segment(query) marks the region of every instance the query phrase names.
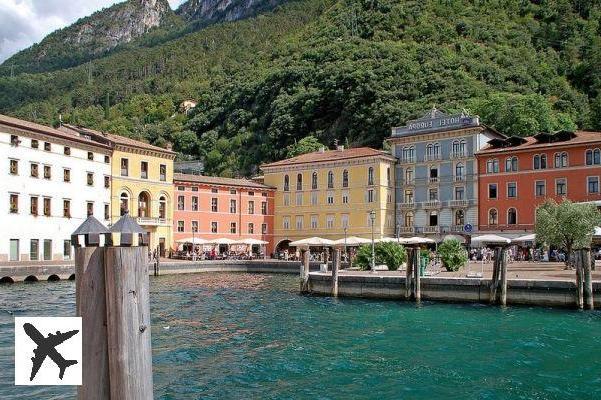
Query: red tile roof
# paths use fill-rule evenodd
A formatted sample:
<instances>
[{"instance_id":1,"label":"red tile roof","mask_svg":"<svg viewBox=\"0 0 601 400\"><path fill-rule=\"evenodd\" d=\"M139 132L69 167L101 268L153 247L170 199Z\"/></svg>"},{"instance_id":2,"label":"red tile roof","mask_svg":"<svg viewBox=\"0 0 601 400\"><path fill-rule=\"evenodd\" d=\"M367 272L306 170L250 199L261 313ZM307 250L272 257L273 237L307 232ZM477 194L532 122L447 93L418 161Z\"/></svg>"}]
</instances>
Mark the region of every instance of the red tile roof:
<instances>
[{"instance_id":1,"label":"red tile roof","mask_svg":"<svg viewBox=\"0 0 601 400\"><path fill-rule=\"evenodd\" d=\"M122 136L98 131L88 128L68 124L64 124L60 129L69 132L75 132L95 136L106 139L115 144L121 144L119 145L134 147L146 150L151 150L175 155L176 153L170 150L160 147L152 145L148 143Z\"/></svg>"},{"instance_id":2,"label":"red tile roof","mask_svg":"<svg viewBox=\"0 0 601 400\"><path fill-rule=\"evenodd\" d=\"M525 150L551 148L569 145L575 145L580 144L585 145L591 143L601 143L601 132L587 131L576 131L572 133L576 136L568 140L551 142L540 141L534 136L524 137L523 143L512 146L502 147L494 147L490 145L486 146L475 154L487 154L509 152ZM540 135L544 137L548 135Z\"/></svg>"},{"instance_id":3,"label":"red tile roof","mask_svg":"<svg viewBox=\"0 0 601 400\"><path fill-rule=\"evenodd\" d=\"M273 190L275 188L247 179L217 177L198 175L175 173L174 176L174 183L181 182L189 182L202 184L235 187L247 187L265 190Z\"/></svg>"},{"instance_id":4,"label":"red tile roof","mask_svg":"<svg viewBox=\"0 0 601 400\"><path fill-rule=\"evenodd\" d=\"M2 125L14 128L37 133L71 141L82 143L88 145L109 149L110 149L110 146L81 136L74 132L68 132L32 122L19 119L0 114L0 125Z\"/></svg>"},{"instance_id":5,"label":"red tile roof","mask_svg":"<svg viewBox=\"0 0 601 400\"><path fill-rule=\"evenodd\" d=\"M384 151L366 147L338 150L334 150L318 151L304 154L294 157L262 165L261 168L302 164L321 162L336 161L350 159L372 157L377 156L387 158L394 161L396 159L390 154Z\"/></svg>"}]
</instances>

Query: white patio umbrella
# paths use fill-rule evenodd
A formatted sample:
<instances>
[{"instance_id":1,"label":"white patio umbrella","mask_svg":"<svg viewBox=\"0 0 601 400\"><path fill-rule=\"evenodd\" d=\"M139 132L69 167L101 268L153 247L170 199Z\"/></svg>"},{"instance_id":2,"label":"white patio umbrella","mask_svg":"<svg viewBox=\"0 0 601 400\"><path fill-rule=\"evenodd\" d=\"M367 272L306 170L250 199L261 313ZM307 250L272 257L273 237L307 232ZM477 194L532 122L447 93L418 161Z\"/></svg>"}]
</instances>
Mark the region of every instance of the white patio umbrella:
<instances>
[{"instance_id":1,"label":"white patio umbrella","mask_svg":"<svg viewBox=\"0 0 601 400\"><path fill-rule=\"evenodd\" d=\"M471 243L474 244L507 244L511 243L511 239L501 236L493 234L484 234L486 235L475 236L471 238Z\"/></svg>"},{"instance_id":2,"label":"white patio umbrella","mask_svg":"<svg viewBox=\"0 0 601 400\"><path fill-rule=\"evenodd\" d=\"M334 241L331 240L318 237L312 237L308 238L295 241L289 243L289 246L297 247L302 246L330 246L334 245Z\"/></svg>"},{"instance_id":3,"label":"white patio umbrella","mask_svg":"<svg viewBox=\"0 0 601 400\"><path fill-rule=\"evenodd\" d=\"M601 237L601 227L595 227L595 231L593 235L593 237Z\"/></svg>"},{"instance_id":4,"label":"white patio umbrella","mask_svg":"<svg viewBox=\"0 0 601 400\"><path fill-rule=\"evenodd\" d=\"M176 243L186 244L187 243L198 245L200 245L209 243L211 242L201 238L190 238L192 237L188 238L176 240Z\"/></svg>"},{"instance_id":5,"label":"white patio umbrella","mask_svg":"<svg viewBox=\"0 0 601 400\"><path fill-rule=\"evenodd\" d=\"M459 235L451 234L447 234L443 239L443 241L453 240L457 240L461 243L465 243L465 238Z\"/></svg>"},{"instance_id":6,"label":"white patio umbrella","mask_svg":"<svg viewBox=\"0 0 601 400\"><path fill-rule=\"evenodd\" d=\"M423 237L419 237L415 236L417 237L412 237L405 239L405 243L408 244L425 244L436 243L435 240L429 238Z\"/></svg>"},{"instance_id":7,"label":"white patio umbrella","mask_svg":"<svg viewBox=\"0 0 601 400\"><path fill-rule=\"evenodd\" d=\"M372 243L370 239L353 236L348 236L350 237L340 239L333 241L335 246L336 245L342 245L346 244L348 246L357 246L363 244L367 244Z\"/></svg>"},{"instance_id":8,"label":"white patio umbrella","mask_svg":"<svg viewBox=\"0 0 601 400\"><path fill-rule=\"evenodd\" d=\"M208 243L214 244L225 245L229 245L236 244L236 241L232 239L226 238L219 238L217 239L216 239L208 241Z\"/></svg>"},{"instance_id":9,"label":"white patio umbrella","mask_svg":"<svg viewBox=\"0 0 601 400\"><path fill-rule=\"evenodd\" d=\"M252 238L245 238L247 239L236 240L235 243L236 244L256 245L261 245L268 244L268 242L266 241L261 240Z\"/></svg>"},{"instance_id":10,"label":"white patio umbrella","mask_svg":"<svg viewBox=\"0 0 601 400\"><path fill-rule=\"evenodd\" d=\"M519 237L515 238L511 241L516 242L528 242L528 241L532 242L536 240L536 234L528 234L530 235L526 235Z\"/></svg>"},{"instance_id":11,"label":"white patio umbrella","mask_svg":"<svg viewBox=\"0 0 601 400\"><path fill-rule=\"evenodd\" d=\"M383 237L385 238L375 239L374 242L378 243L385 242L383 243L390 242L398 242L400 238L399 239L390 237ZM368 242L371 243L371 240Z\"/></svg>"}]
</instances>

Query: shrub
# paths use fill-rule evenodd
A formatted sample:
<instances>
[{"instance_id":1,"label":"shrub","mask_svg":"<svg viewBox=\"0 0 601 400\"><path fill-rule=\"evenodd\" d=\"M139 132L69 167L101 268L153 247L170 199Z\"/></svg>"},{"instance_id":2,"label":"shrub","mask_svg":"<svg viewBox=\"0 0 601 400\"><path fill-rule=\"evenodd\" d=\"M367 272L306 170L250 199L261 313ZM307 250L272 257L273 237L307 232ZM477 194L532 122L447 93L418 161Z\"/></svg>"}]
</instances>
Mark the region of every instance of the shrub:
<instances>
[{"instance_id":1,"label":"shrub","mask_svg":"<svg viewBox=\"0 0 601 400\"><path fill-rule=\"evenodd\" d=\"M387 265L389 270L393 271L398 269L401 264L407 260L407 253L405 248L397 243L391 242L384 242L375 244L375 264L383 264ZM354 264L362 270L369 270L371 267L371 245L367 244L359 247Z\"/></svg>"},{"instance_id":2,"label":"shrub","mask_svg":"<svg viewBox=\"0 0 601 400\"><path fill-rule=\"evenodd\" d=\"M443 242L438 248L438 253L441 259L443 266L449 271L456 271L466 264L468 260L468 254L459 241L455 239L451 239Z\"/></svg>"}]
</instances>

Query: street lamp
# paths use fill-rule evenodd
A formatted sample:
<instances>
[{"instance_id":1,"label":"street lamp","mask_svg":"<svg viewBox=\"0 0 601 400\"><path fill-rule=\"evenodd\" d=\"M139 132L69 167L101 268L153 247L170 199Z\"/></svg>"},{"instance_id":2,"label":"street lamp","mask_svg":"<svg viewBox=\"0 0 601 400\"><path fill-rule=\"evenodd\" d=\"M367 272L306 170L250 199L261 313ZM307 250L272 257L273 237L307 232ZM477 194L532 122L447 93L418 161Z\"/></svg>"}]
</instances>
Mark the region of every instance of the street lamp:
<instances>
[{"instance_id":1,"label":"street lamp","mask_svg":"<svg viewBox=\"0 0 601 400\"><path fill-rule=\"evenodd\" d=\"M371 273L375 272L375 250L374 229L376 216L376 212L373 210L369 211L369 216L371 224L371 240L372 244L371 265Z\"/></svg>"}]
</instances>

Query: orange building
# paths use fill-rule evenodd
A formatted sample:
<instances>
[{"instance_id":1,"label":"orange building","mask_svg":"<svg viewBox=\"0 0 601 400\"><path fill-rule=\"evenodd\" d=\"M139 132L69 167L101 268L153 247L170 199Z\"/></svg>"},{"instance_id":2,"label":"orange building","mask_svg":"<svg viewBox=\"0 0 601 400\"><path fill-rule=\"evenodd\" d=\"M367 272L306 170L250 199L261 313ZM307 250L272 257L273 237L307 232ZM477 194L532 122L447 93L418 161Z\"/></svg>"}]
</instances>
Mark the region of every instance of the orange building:
<instances>
[{"instance_id":1,"label":"orange building","mask_svg":"<svg viewBox=\"0 0 601 400\"><path fill-rule=\"evenodd\" d=\"M251 180L214 177L175 173L174 178L174 196L175 200L174 215L174 240L173 249L178 247L177 241L193 237L209 240L224 238L236 240L247 239L255 239L267 241L266 250L268 255L273 252L274 200L275 188L270 187Z\"/></svg>"},{"instance_id":2,"label":"orange building","mask_svg":"<svg viewBox=\"0 0 601 400\"><path fill-rule=\"evenodd\" d=\"M502 233L507 237L518 236L534 231L536 208L548 199L559 201L565 198L575 202L600 201L601 157L601 132L578 131L574 132L561 131L556 134L543 133L530 137L523 138L513 137L491 140L488 146L477 153L479 176L479 230L483 233Z\"/></svg>"}]
</instances>

